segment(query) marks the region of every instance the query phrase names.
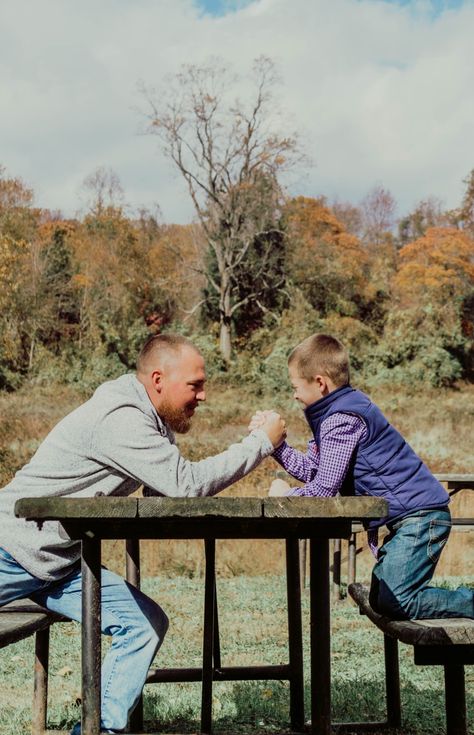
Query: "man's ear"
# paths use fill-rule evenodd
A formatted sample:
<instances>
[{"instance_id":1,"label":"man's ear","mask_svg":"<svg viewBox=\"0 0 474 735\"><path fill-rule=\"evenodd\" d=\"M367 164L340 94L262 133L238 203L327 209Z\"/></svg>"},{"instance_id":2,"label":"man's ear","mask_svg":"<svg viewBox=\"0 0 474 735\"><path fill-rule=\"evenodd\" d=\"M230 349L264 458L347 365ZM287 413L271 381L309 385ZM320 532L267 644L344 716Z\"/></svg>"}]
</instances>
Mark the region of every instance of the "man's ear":
<instances>
[{"instance_id":1,"label":"man's ear","mask_svg":"<svg viewBox=\"0 0 474 735\"><path fill-rule=\"evenodd\" d=\"M153 387L157 393L161 393L163 385L163 373L157 369L152 372L151 377L151 383Z\"/></svg>"}]
</instances>

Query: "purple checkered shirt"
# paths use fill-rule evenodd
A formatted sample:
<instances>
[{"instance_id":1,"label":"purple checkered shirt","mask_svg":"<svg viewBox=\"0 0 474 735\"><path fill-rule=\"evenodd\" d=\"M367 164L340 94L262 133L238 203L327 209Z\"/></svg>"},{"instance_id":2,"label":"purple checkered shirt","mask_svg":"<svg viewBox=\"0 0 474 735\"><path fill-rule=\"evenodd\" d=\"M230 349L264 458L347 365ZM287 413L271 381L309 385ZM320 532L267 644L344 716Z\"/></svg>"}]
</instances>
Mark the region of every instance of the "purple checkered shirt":
<instances>
[{"instance_id":1,"label":"purple checkered shirt","mask_svg":"<svg viewBox=\"0 0 474 735\"><path fill-rule=\"evenodd\" d=\"M303 487L295 487L290 490L289 495L328 497L336 495L339 491L346 476L351 458L357 445L365 436L367 431L365 423L359 416L343 413L335 413L321 422L320 443L319 449L314 440L309 440L306 454L291 447L285 441L273 452L273 456L280 465L291 475L296 479L305 483ZM368 536L369 547L377 559L378 535L377 531L369 531Z\"/></svg>"}]
</instances>

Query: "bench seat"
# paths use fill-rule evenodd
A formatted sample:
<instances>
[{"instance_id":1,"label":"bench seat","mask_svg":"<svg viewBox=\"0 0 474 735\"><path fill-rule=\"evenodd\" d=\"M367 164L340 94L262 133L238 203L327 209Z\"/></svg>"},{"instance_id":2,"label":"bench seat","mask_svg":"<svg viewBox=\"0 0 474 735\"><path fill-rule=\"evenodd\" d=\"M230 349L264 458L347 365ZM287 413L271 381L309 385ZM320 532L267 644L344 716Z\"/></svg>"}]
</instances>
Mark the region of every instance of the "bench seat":
<instances>
[{"instance_id":1,"label":"bench seat","mask_svg":"<svg viewBox=\"0 0 474 735\"><path fill-rule=\"evenodd\" d=\"M32 735L44 735L47 731L47 703L49 660L49 632L51 624L67 619L43 608L30 600L21 600L0 606L0 649L34 635L35 643L34 687L32 717Z\"/></svg>"},{"instance_id":2,"label":"bench seat","mask_svg":"<svg viewBox=\"0 0 474 735\"><path fill-rule=\"evenodd\" d=\"M388 717L386 724L392 727L399 727L401 723L401 716L397 641L414 646L414 661L416 665L444 665L447 735L467 735L467 723L465 693L464 664L474 664L474 620L467 618L452 618L417 620L395 620L374 611L369 602L369 590L361 584L355 583L348 586L348 592L359 608L360 612L368 617L384 634L385 667Z\"/></svg>"},{"instance_id":3,"label":"bench seat","mask_svg":"<svg viewBox=\"0 0 474 735\"><path fill-rule=\"evenodd\" d=\"M59 616L54 614L42 608L34 603L25 602L24 604L11 603L0 607L0 648L5 647L49 628L52 623L64 620Z\"/></svg>"}]
</instances>

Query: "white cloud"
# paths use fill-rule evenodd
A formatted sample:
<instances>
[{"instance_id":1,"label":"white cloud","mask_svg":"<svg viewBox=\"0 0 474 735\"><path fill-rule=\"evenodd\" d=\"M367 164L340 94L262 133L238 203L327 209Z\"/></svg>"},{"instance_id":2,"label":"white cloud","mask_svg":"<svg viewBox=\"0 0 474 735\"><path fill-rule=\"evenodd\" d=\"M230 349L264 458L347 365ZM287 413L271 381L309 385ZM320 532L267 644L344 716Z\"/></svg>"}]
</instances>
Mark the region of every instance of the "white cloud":
<instances>
[{"instance_id":1,"label":"white cloud","mask_svg":"<svg viewBox=\"0 0 474 735\"><path fill-rule=\"evenodd\" d=\"M80 206L78 191L83 178L99 165L110 166L119 174L131 204L150 206L158 201L166 220L185 221L193 215L186 191L168 163L157 153L157 140L139 135L137 81L158 85L183 62L200 63L211 54L220 55L245 74L255 57L265 53L276 61L284 82L278 94L290 128L298 129L316 166L295 184L295 192L359 201L376 181L391 189L403 212L428 195L438 196L450 207L458 204L463 189L462 180L474 166L473 114L474 63L471 49L474 29L474 2L432 17L429 3L418 3L416 10L379 0L257 0L219 19L203 14L191 0L80 0L17 0L0 6L0 160L12 175L22 176L35 189L38 204L72 213Z\"/></svg>"}]
</instances>

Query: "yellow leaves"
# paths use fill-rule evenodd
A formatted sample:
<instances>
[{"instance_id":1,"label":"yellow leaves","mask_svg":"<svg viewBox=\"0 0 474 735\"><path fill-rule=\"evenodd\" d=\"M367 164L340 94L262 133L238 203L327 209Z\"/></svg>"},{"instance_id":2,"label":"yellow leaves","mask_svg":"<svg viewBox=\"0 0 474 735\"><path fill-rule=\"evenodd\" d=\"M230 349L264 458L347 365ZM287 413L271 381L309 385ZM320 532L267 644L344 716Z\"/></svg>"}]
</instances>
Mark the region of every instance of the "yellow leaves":
<instances>
[{"instance_id":1,"label":"yellow leaves","mask_svg":"<svg viewBox=\"0 0 474 735\"><path fill-rule=\"evenodd\" d=\"M13 292L17 290L19 282L19 273L24 255L28 252L30 244L24 241L17 241L8 236L0 236L0 305L2 308L9 303L8 301Z\"/></svg>"},{"instance_id":2,"label":"yellow leaves","mask_svg":"<svg viewBox=\"0 0 474 735\"><path fill-rule=\"evenodd\" d=\"M442 303L455 296L464 297L474 288L474 242L466 233L455 228L438 227L428 229L424 236L406 245L400 252L401 265L394 281L396 293L403 304L408 305L417 301L423 303L431 302Z\"/></svg>"}]
</instances>

